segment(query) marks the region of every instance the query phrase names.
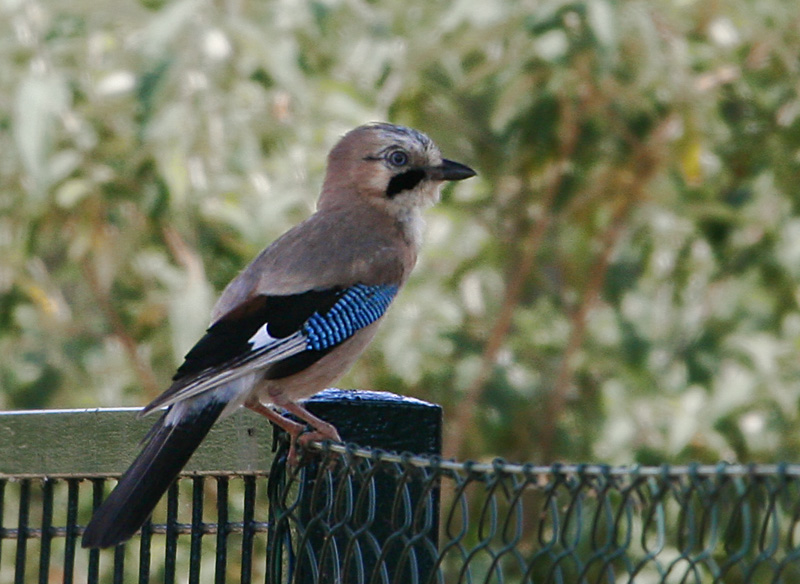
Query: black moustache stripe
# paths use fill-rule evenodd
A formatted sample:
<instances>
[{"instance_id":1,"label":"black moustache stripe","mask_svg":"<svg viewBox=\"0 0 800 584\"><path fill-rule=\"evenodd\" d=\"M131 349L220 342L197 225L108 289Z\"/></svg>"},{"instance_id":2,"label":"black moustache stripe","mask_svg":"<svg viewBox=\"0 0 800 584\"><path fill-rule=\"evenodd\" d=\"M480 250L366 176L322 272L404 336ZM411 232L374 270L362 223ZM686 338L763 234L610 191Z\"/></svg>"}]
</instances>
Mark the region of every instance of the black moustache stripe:
<instances>
[{"instance_id":1,"label":"black moustache stripe","mask_svg":"<svg viewBox=\"0 0 800 584\"><path fill-rule=\"evenodd\" d=\"M386 196L391 198L403 191L414 189L425 177L425 171L421 169L411 169L395 176L390 180L386 190Z\"/></svg>"}]
</instances>

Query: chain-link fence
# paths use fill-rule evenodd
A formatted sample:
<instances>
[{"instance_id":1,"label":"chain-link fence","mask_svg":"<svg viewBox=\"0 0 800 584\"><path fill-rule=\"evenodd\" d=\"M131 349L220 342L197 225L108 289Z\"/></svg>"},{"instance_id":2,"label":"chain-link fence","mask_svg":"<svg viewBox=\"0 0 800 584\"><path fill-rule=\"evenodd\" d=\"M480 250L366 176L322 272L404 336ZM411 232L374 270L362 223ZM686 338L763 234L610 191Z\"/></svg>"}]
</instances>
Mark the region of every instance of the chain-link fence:
<instances>
[{"instance_id":1,"label":"chain-link fence","mask_svg":"<svg viewBox=\"0 0 800 584\"><path fill-rule=\"evenodd\" d=\"M387 444L395 434L401 447L416 439L427 454L391 454L384 450L334 445L312 446L299 470L286 467L285 442L273 455L265 423L245 412L208 436L209 440L136 538L113 550L83 550L78 546L83 526L130 458L145 427L132 412L70 412L0 417L0 582L124 582L411 583L709 583L800 583L800 465L617 467L593 465L516 466L499 460L489 463L444 461L429 453L436 450L439 429L420 402L402 405L419 424L409 433L408 418L391 403L343 403L331 407L346 409L364 436L373 432ZM343 434L350 432L342 417L330 410ZM90 444L101 444L96 455L87 455Z\"/></svg>"},{"instance_id":2,"label":"chain-link fence","mask_svg":"<svg viewBox=\"0 0 800 584\"><path fill-rule=\"evenodd\" d=\"M274 582L427 582L502 583L723 582L727 583L800 582L800 465L742 467L737 465L621 468L592 465L519 466L498 460L488 464L447 462L436 459L333 446L321 457L328 462L308 466L296 473L274 472L270 499L275 537L271 546ZM379 517L374 512L377 500L382 498L387 512Z\"/></svg>"}]
</instances>

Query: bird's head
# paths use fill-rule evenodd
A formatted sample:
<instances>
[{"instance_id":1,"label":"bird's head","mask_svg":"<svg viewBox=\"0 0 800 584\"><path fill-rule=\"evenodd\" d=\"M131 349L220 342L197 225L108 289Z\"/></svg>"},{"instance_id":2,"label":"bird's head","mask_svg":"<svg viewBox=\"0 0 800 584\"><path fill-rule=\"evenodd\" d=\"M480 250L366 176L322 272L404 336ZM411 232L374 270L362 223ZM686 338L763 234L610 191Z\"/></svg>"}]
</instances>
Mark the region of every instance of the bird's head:
<instances>
[{"instance_id":1,"label":"bird's head","mask_svg":"<svg viewBox=\"0 0 800 584\"><path fill-rule=\"evenodd\" d=\"M329 155L327 173L318 207L345 202L354 196L385 208L390 213L399 214L432 205L438 200L440 187L444 181L458 181L475 176L475 172L468 166L443 158L439 149L428 136L410 128L384 123L374 123L359 127L349 132L338 142Z\"/></svg>"}]
</instances>

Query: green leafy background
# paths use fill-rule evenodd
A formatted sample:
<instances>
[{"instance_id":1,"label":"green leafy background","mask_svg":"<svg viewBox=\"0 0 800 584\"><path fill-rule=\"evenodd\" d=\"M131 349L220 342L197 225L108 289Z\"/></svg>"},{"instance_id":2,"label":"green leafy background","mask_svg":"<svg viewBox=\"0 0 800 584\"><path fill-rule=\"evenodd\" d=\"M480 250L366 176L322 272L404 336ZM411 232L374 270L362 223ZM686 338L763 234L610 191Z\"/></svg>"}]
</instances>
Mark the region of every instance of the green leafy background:
<instances>
[{"instance_id":1,"label":"green leafy background","mask_svg":"<svg viewBox=\"0 0 800 584\"><path fill-rule=\"evenodd\" d=\"M0 409L142 405L165 387L185 352L203 332L216 294L261 248L313 210L328 150L345 131L366 121L385 120L417 127L435 139L447 156L476 167L480 177L445 188L442 204L429 212L425 250L411 282L389 314L375 343L339 386L395 391L444 405L447 456L550 462L554 460L634 463L796 460L800 441L798 422L800 361L800 12L793 2L528 1L326 0L123 2L0 0Z\"/></svg>"}]
</instances>

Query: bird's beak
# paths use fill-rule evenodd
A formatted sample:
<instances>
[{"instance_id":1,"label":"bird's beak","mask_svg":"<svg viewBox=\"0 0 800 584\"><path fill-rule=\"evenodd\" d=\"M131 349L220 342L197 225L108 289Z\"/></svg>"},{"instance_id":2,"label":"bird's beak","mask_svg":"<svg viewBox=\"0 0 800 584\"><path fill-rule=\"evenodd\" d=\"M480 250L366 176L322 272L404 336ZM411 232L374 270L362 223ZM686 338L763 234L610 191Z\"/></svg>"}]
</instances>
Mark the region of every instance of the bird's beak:
<instances>
[{"instance_id":1,"label":"bird's beak","mask_svg":"<svg viewBox=\"0 0 800 584\"><path fill-rule=\"evenodd\" d=\"M442 159L442 165L428 168L428 176L431 180L442 181L460 181L475 176L476 172L466 165L447 159Z\"/></svg>"}]
</instances>

